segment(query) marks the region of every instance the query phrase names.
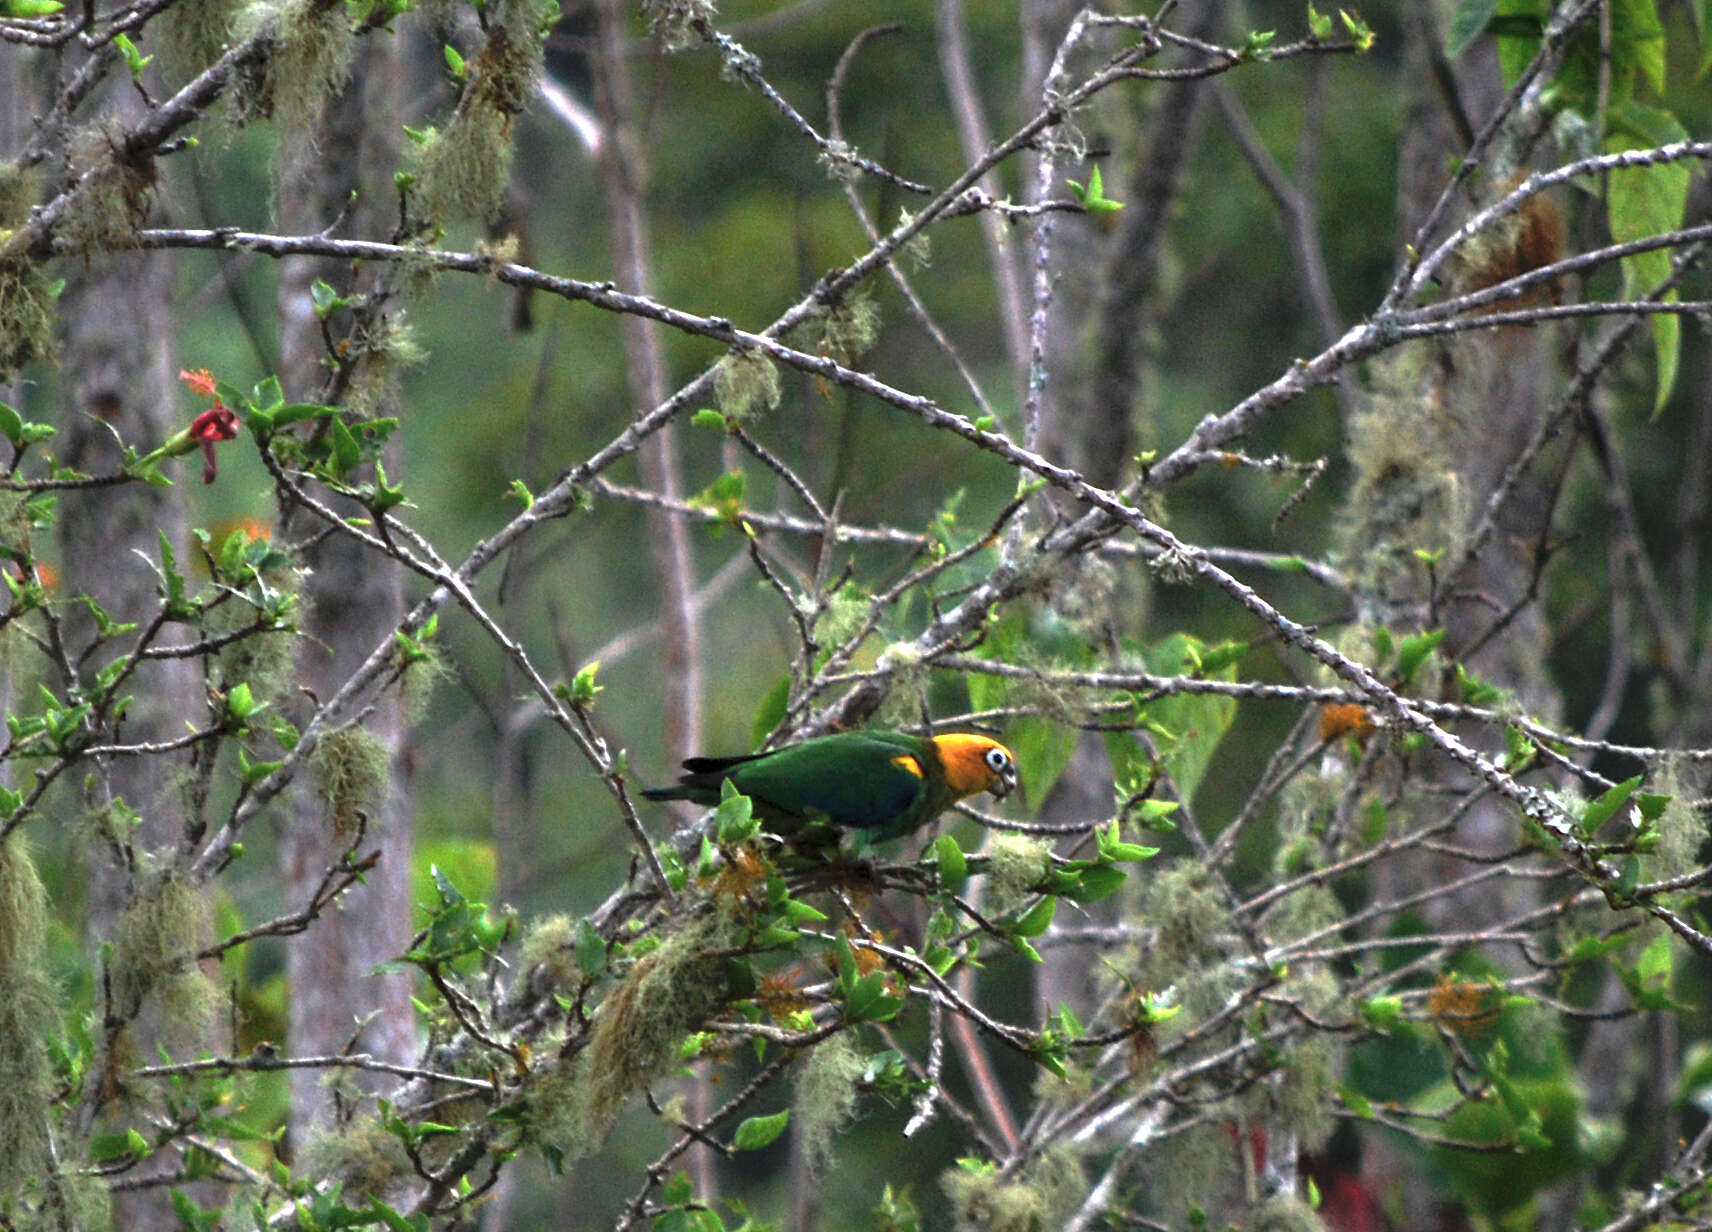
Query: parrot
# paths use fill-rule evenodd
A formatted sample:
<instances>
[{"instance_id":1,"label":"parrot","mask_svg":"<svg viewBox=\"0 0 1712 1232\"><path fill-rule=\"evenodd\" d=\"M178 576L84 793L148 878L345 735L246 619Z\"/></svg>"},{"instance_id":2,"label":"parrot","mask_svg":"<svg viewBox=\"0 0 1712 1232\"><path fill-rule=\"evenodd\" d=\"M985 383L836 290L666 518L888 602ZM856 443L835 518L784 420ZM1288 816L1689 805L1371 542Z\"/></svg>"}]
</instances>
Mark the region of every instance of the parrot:
<instances>
[{"instance_id":1,"label":"parrot","mask_svg":"<svg viewBox=\"0 0 1712 1232\"><path fill-rule=\"evenodd\" d=\"M1018 785L1015 757L1004 745L986 736L960 733L927 737L894 731L862 730L815 737L766 752L734 757L697 757L686 760L677 785L643 789L644 797L658 801L683 800L709 806L718 805L724 780L752 799L757 814L787 837L819 819L879 842L901 837L938 816L955 801L985 791L1001 799Z\"/></svg>"}]
</instances>

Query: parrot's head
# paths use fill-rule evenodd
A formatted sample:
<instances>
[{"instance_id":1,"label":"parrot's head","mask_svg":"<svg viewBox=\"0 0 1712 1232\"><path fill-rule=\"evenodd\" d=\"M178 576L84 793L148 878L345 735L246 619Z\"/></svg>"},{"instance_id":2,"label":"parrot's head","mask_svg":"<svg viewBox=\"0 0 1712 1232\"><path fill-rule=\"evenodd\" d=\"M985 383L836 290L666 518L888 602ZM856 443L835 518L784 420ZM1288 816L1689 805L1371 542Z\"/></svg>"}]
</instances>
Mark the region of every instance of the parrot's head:
<instances>
[{"instance_id":1,"label":"parrot's head","mask_svg":"<svg viewBox=\"0 0 1712 1232\"><path fill-rule=\"evenodd\" d=\"M951 734L932 737L948 782L959 799L984 791L1002 799L1018 786L1018 775L1014 756L1008 748L989 737L971 734Z\"/></svg>"}]
</instances>

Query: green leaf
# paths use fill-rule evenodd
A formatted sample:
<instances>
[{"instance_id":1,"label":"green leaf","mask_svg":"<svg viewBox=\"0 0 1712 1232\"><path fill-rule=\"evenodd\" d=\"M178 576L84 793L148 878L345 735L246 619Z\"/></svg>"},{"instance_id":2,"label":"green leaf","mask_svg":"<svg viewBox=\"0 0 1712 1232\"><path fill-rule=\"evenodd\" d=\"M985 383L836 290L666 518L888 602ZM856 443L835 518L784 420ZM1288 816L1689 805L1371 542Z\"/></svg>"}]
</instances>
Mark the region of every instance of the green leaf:
<instances>
[{"instance_id":1,"label":"green leaf","mask_svg":"<svg viewBox=\"0 0 1712 1232\"><path fill-rule=\"evenodd\" d=\"M1580 827L1585 834L1593 834L1623 806L1638 787L1643 776L1638 775L1615 785L1585 807L1580 820Z\"/></svg>"},{"instance_id":2,"label":"green leaf","mask_svg":"<svg viewBox=\"0 0 1712 1232\"><path fill-rule=\"evenodd\" d=\"M1373 1119L1375 1112L1372 1102L1361 1092L1346 1084L1339 1084L1336 1089L1343 1102L1356 1117L1366 1120Z\"/></svg>"},{"instance_id":3,"label":"green leaf","mask_svg":"<svg viewBox=\"0 0 1712 1232\"><path fill-rule=\"evenodd\" d=\"M935 842L934 849L941 885L946 891L954 893L962 887L967 879L967 859L954 836L950 834L941 834Z\"/></svg>"},{"instance_id":4,"label":"green leaf","mask_svg":"<svg viewBox=\"0 0 1712 1232\"><path fill-rule=\"evenodd\" d=\"M1078 876L1077 884L1064 892L1062 896L1083 905L1104 899L1121 887L1127 879L1127 875L1123 870L1107 865L1096 865L1082 871Z\"/></svg>"},{"instance_id":5,"label":"green leaf","mask_svg":"<svg viewBox=\"0 0 1712 1232\"><path fill-rule=\"evenodd\" d=\"M1361 1007L1362 1017L1372 1029L1382 1033L1387 1033L1397 1026L1401 1019L1403 1003L1400 997L1392 996L1369 998Z\"/></svg>"},{"instance_id":6,"label":"green leaf","mask_svg":"<svg viewBox=\"0 0 1712 1232\"><path fill-rule=\"evenodd\" d=\"M703 408L696 411L691 417L691 422L694 426L711 428L724 432L727 428L727 421L725 416L717 410L712 408Z\"/></svg>"},{"instance_id":7,"label":"green leaf","mask_svg":"<svg viewBox=\"0 0 1712 1232\"><path fill-rule=\"evenodd\" d=\"M1497 0L1460 0L1450 19L1445 48L1447 57L1455 59L1484 32L1497 10Z\"/></svg>"},{"instance_id":8,"label":"green leaf","mask_svg":"<svg viewBox=\"0 0 1712 1232\"><path fill-rule=\"evenodd\" d=\"M1012 935L1020 937L1036 937L1044 933L1050 925L1055 914L1058 900L1055 896L1047 895L1026 912L1013 924L1006 931Z\"/></svg>"},{"instance_id":9,"label":"green leaf","mask_svg":"<svg viewBox=\"0 0 1712 1232\"><path fill-rule=\"evenodd\" d=\"M261 781L281 766L283 762L278 760L255 762L251 761L247 752L240 746L238 753L240 780L244 786L252 786Z\"/></svg>"},{"instance_id":10,"label":"green leaf","mask_svg":"<svg viewBox=\"0 0 1712 1232\"><path fill-rule=\"evenodd\" d=\"M277 429L286 427L296 423L316 418L332 417L337 414L334 408L318 404L298 403L283 405L272 414L272 425Z\"/></svg>"},{"instance_id":11,"label":"green leaf","mask_svg":"<svg viewBox=\"0 0 1712 1232\"><path fill-rule=\"evenodd\" d=\"M760 828L761 819L754 814L752 800L740 793L730 779L725 779L721 785L722 797L715 814L715 832L720 844L727 847L738 846L754 837Z\"/></svg>"},{"instance_id":12,"label":"green leaf","mask_svg":"<svg viewBox=\"0 0 1712 1232\"><path fill-rule=\"evenodd\" d=\"M361 460L361 450L359 444L342 417L334 416L330 420L330 436L332 447L332 459L335 476L341 480L345 479Z\"/></svg>"},{"instance_id":13,"label":"green leaf","mask_svg":"<svg viewBox=\"0 0 1712 1232\"><path fill-rule=\"evenodd\" d=\"M1095 831L1098 850L1101 860L1114 863L1121 862L1140 862L1151 858L1158 854L1159 848L1122 841L1120 828L1117 822L1113 822L1109 829ZM1169 802L1172 809L1179 807L1173 802Z\"/></svg>"},{"instance_id":14,"label":"green leaf","mask_svg":"<svg viewBox=\"0 0 1712 1232\"><path fill-rule=\"evenodd\" d=\"M1153 732L1163 767L1175 785L1180 799L1191 802L1211 763L1214 751L1235 717L1235 698L1203 694L1178 694L1141 703L1137 712ZM1177 632L1140 652L1148 670L1160 675L1180 675L1194 663L1206 664L1210 652L1197 639ZM1226 663L1219 670L1201 673L1208 679L1235 680L1234 663ZM1126 648L1134 652L1137 648L1126 643Z\"/></svg>"},{"instance_id":15,"label":"green leaf","mask_svg":"<svg viewBox=\"0 0 1712 1232\"><path fill-rule=\"evenodd\" d=\"M790 695L791 679L787 674L780 677L768 690L758 706L751 723L750 740L750 750L758 749L784 718Z\"/></svg>"},{"instance_id":16,"label":"green leaf","mask_svg":"<svg viewBox=\"0 0 1712 1232\"><path fill-rule=\"evenodd\" d=\"M1404 638L1398 648L1397 663L1397 678L1405 685L1411 683L1428 656L1444 639L1447 631L1440 629L1414 635Z\"/></svg>"},{"instance_id":17,"label":"green leaf","mask_svg":"<svg viewBox=\"0 0 1712 1232\"><path fill-rule=\"evenodd\" d=\"M1610 175L1607 207L1608 225L1614 242L1623 243L1680 228L1685 216L1691 176L1688 168L1680 164L1659 165L1615 170ZM1687 139L1687 131L1672 113L1630 102L1611 109L1605 152L1651 147ZM1672 314L1657 314L1651 319L1657 372L1653 416L1660 414L1674 387L1680 359L1680 319ZM1670 275L1671 263L1668 251L1660 249L1623 258L1623 296L1632 300L1648 294ZM1664 297L1666 303L1676 300L1675 291Z\"/></svg>"},{"instance_id":18,"label":"green leaf","mask_svg":"<svg viewBox=\"0 0 1712 1232\"><path fill-rule=\"evenodd\" d=\"M336 311L344 307L349 303L348 299L339 295L331 285L322 280L318 279L312 283L311 290L312 303L318 319L324 321Z\"/></svg>"},{"instance_id":19,"label":"green leaf","mask_svg":"<svg viewBox=\"0 0 1712 1232\"><path fill-rule=\"evenodd\" d=\"M588 918L584 917L578 921L573 934L574 954L580 970L591 979L601 974L607 964L607 950L605 942Z\"/></svg>"},{"instance_id":20,"label":"green leaf","mask_svg":"<svg viewBox=\"0 0 1712 1232\"><path fill-rule=\"evenodd\" d=\"M1503 695L1502 690L1471 673L1460 663L1455 664L1460 695L1463 702L1468 705L1483 706L1499 701Z\"/></svg>"},{"instance_id":21,"label":"green leaf","mask_svg":"<svg viewBox=\"0 0 1712 1232\"><path fill-rule=\"evenodd\" d=\"M747 1118L738 1126L733 1139L733 1147L737 1150L756 1150L768 1145L781 1135L789 1121L789 1109L772 1115Z\"/></svg>"},{"instance_id":22,"label":"green leaf","mask_svg":"<svg viewBox=\"0 0 1712 1232\"><path fill-rule=\"evenodd\" d=\"M1655 793L1641 793L1635 797L1636 805L1644 821L1650 822L1658 820L1673 797L1665 794Z\"/></svg>"},{"instance_id":23,"label":"green leaf","mask_svg":"<svg viewBox=\"0 0 1712 1232\"><path fill-rule=\"evenodd\" d=\"M735 525L739 522L746 490L746 477L742 469L721 474L706 489L689 499L689 504L712 511L725 523Z\"/></svg>"},{"instance_id":24,"label":"green leaf","mask_svg":"<svg viewBox=\"0 0 1712 1232\"><path fill-rule=\"evenodd\" d=\"M851 1022L870 1021L883 1021L894 1016L902 1006L902 999L887 992L884 972L873 971L856 980L846 998L846 1018Z\"/></svg>"},{"instance_id":25,"label":"green leaf","mask_svg":"<svg viewBox=\"0 0 1712 1232\"><path fill-rule=\"evenodd\" d=\"M1028 715L1013 720L1006 732L1007 743L1016 755L1018 776L1028 800L1037 806L1045 799L1070 763L1080 738L1079 730L1049 719Z\"/></svg>"},{"instance_id":26,"label":"green leaf","mask_svg":"<svg viewBox=\"0 0 1712 1232\"><path fill-rule=\"evenodd\" d=\"M140 79L143 70L152 60L154 56L143 56L132 40L122 32L114 36L114 43L119 49L134 79Z\"/></svg>"},{"instance_id":27,"label":"green leaf","mask_svg":"<svg viewBox=\"0 0 1712 1232\"><path fill-rule=\"evenodd\" d=\"M592 704L596 695L603 691L605 687L594 683L601 663L596 660L585 665L576 672L570 685L570 700L573 705L586 708Z\"/></svg>"}]
</instances>

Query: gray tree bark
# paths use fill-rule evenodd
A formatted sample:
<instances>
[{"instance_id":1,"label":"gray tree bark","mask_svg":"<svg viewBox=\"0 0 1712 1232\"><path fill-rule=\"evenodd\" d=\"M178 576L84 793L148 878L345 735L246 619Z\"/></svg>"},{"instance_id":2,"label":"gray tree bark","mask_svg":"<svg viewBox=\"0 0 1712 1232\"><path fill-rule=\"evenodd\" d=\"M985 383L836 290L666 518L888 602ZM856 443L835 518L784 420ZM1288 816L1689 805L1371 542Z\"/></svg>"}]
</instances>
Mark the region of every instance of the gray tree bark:
<instances>
[{"instance_id":1,"label":"gray tree bark","mask_svg":"<svg viewBox=\"0 0 1712 1232\"><path fill-rule=\"evenodd\" d=\"M413 829L405 724L395 696L387 696L363 727L391 753L384 795L369 808L361 854L378 849L380 859L362 887L287 945L291 999L288 1047L293 1056L337 1052L355 1039L360 1049L394 1062L406 1062L416 1050L408 974L372 972L408 948L413 907L410 888ZM284 151L279 225L288 232L313 233L329 225L358 193L352 224L359 234L387 234L392 213L401 72L394 39L367 39L359 54L350 85L324 119L314 147ZM312 552L305 588L300 684L325 701L403 616L403 579L397 565L368 553L350 538L334 534ZM349 275L325 262L295 260L285 263L280 285L281 379L289 397L314 400L322 384L322 342L309 291L316 277L343 288ZM301 790L281 844L282 871L289 901L304 902L326 869L351 840L335 831L326 804L311 782ZM291 1130L295 1142L328 1111L331 1097L315 1072L294 1072ZM389 476L396 474L397 459L388 461Z\"/></svg>"}]
</instances>

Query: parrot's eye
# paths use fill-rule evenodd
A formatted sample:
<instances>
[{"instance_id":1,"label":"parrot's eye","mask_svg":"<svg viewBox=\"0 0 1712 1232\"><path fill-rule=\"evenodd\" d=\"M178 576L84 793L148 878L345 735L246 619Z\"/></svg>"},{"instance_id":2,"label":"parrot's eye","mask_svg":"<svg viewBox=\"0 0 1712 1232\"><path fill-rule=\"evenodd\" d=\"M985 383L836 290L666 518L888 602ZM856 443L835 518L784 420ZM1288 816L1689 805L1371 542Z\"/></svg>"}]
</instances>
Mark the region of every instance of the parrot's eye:
<instances>
[{"instance_id":1,"label":"parrot's eye","mask_svg":"<svg viewBox=\"0 0 1712 1232\"><path fill-rule=\"evenodd\" d=\"M1002 773L1009 767L1010 761L1004 750L997 748L991 748L986 753L984 757L985 762L989 769L996 773Z\"/></svg>"}]
</instances>

